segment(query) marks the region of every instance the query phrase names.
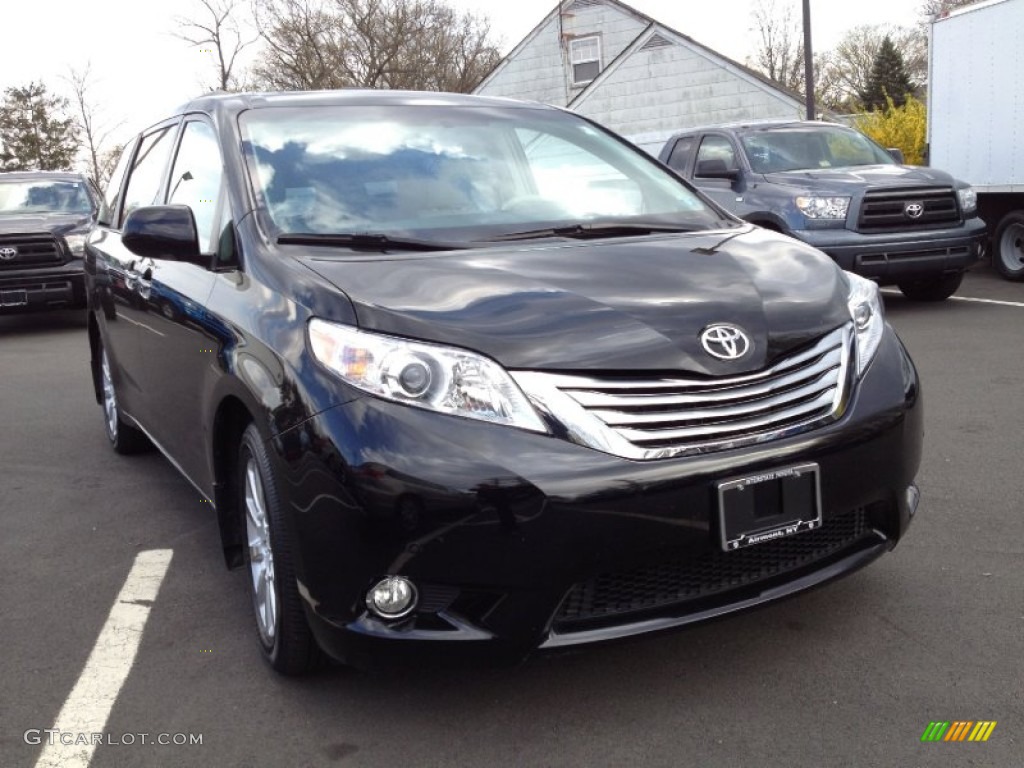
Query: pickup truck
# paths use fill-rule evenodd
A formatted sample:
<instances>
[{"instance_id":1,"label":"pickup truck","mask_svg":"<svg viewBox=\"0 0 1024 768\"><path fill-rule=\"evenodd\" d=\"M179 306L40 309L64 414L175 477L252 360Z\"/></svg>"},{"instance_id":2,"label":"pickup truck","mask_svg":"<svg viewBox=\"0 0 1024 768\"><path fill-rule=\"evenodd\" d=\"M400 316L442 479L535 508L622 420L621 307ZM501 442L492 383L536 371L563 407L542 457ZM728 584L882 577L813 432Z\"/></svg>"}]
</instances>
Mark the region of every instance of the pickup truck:
<instances>
[{"instance_id":1,"label":"pickup truck","mask_svg":"<svg viewBox=\"0 0 1024 768\"><path fill-rule=\"evenodd\" d=\"M25 311L65 308L83 308L86 302L84 286L83 257L86 237L94 222L102 199L98 190L90 179L76 173L31 171L0 173L0 314Z\"/></svg>"},{"instance_id":2,"label":"pickup truck","mask_svg":"<svg viewBox=\"0 0 1024 768\"><path fill-rule=\"evenodd\" d=\"M664 146L658 158L727 210L751 223L792 236L824 251L844 269L885 284L895 284L909 300L942 301L957 291L964 272L981 257L987 226L977 215L977 197L970 186L939 170L900 164L899 159L860 133L839 124L805 121L770 122L709 126L676 133Z\"/></svg>"}]
</instances>

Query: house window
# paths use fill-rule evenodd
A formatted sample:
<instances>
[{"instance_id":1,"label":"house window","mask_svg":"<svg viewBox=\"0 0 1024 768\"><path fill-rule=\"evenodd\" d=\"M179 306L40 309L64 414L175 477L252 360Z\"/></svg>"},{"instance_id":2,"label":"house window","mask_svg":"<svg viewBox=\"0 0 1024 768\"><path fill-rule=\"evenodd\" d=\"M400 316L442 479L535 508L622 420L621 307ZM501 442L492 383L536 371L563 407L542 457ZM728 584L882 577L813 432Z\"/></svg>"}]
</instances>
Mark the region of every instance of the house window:
<instances>
[{"instance_id":1,"label":"house window","mask_svg":"<svg viewBox=\"0 0 1024 768\"><path fill-rule=\"evenodd\" d=\"M584 85L594 80L601 71L601 58L600 39L597 35L589 37L579 38L570 41L570 57L573 75L573 85Z\"/></svg>"}]
</instances>

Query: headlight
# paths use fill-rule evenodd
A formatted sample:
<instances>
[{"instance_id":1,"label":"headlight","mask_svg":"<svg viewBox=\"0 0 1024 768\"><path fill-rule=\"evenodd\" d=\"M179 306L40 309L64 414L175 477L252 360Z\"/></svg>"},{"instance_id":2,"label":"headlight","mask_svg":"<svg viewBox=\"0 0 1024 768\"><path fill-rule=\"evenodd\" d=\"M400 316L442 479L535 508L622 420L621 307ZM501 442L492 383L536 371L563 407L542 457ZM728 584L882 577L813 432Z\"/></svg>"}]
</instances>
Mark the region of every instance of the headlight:
<instances>
[{"instance_id":1,"label":"headlight","mask_svg":"<svg viewBox=\"0 0 1024 768\"><path fill-rule=\"evenodd\" d=\"M68 234L64 236L65 241L72 255L78 258L82 258L84 254L84 248L87 237L86 233L77 233L75 234Z\"/></svg>"},{"instance_id":2,"label":"headlight","mask_svg":"<svg viewBox=\"0 0 1024 768\"><path fill-rule=\"evenodd\" d=\"M796 207L809 219L838 219L842 220L846 219L851 197L828 197L802 196L794 198Z\"/></svg>"},{"instance_id":3,"label":"headlight","mask_svg":"<svg viewBox=\"0 0 1024 768\"><path fill-rule=\"evenodd\" d=\"M310 347L316 359L351 385L373 395L393 401L439 412L542 432L547 429L523 393L504 369L492 360L465 350L417 342L361 331L351 327L313 318L308 325Z\"/></svg>"},{"instance_id":4,"label":"headlight","mask_svg":"<svg viewBox=\"0 0 1024 768\"><path fill-rule=\"evenodd\" d=\"M884 313L877 284L853 273L846 273L849 283L848 306L854 325L856 336L857 366L858 376L862 375L875 355L881 340L884 329Z\"/></svg>"},{"instance_id":5,"label":"headlight","mask_svg":"<svg viewBox=\"0 0 1024 768\"><path fill-rule=\"evenodd\" d=\"M977 192L971 187L966 187L957 190L961 209L964 215L970 215L977 211Z\"/></svg>"}]
</instances>

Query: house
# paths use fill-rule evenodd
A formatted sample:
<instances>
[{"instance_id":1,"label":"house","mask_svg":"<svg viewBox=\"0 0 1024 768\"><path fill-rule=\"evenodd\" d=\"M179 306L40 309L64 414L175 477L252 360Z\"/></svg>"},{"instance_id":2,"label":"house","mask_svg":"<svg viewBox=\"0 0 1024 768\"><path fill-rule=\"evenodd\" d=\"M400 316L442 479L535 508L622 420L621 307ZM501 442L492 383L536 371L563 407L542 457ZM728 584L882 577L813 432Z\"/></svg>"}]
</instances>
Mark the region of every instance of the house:
<instances>
[{"instance_id":1,"label":"house","mask_svg":"<svg viewBox=\"0 0 1024 768\"><path fill-rule=\"evenodd\" d=\"M805 108L801 98L759 74L617 0L562 0L498 65L477 87L474 93L538 101L569 108L591 118L632 140L636 144L655 156L670 135L685 128L715 123L774 118L801 119Z\"/></svg>"}]
</instances>

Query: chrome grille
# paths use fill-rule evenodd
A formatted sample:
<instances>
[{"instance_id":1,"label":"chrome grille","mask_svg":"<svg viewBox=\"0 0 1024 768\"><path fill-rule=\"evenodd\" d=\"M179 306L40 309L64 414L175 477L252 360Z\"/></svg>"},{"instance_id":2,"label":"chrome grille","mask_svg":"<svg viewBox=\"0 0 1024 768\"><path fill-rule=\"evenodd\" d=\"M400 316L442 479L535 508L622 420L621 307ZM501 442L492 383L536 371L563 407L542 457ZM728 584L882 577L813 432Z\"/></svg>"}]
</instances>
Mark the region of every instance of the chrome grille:
<instances>
[{"instance_id":1,"label":"chrome grille","mask_svg":"<svg viewBox=\"0 0 1024 768\"><path fill-rule=\"evenodd\" d=\"M807 430L838 418L845 407L852 340L852 328L848 325L830 333L811 345L756 373L730 377L614 378L517 372L513 375L536 404L566 426L572 440L627 458L653 459L714 451L772 440Z\"/></svg>"},{"instance_id":2,"label":"chrome grille","mask_svg":"<svg viewBox=\"0 0 1024 768\"><path fill-rule=\"evenodd\" d=\"M858 223L858 231L897 230L911 230L945 224L951 226L959 224L961 220L956 193L952 188L906 188L867 191L861 207ZM922 206L919 218L912 218L905 213L907 204L918 204Z\"/></svg>"}]
</instances>

